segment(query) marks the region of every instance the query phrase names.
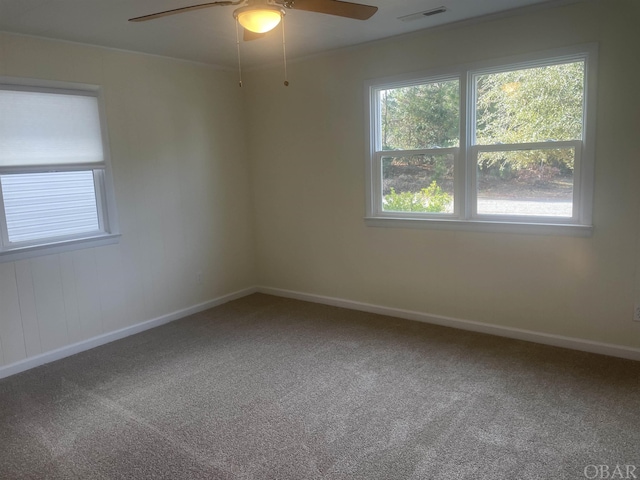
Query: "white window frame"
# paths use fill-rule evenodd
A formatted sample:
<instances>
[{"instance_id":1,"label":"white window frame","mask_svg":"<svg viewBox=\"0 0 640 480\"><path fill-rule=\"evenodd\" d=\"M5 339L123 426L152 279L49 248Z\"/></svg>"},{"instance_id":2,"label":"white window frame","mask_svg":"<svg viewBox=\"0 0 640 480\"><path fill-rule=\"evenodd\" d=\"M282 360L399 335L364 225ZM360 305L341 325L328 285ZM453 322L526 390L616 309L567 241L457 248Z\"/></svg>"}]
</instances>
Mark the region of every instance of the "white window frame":
<instances>
[{"instance_id":1,"label":"white window frame","mask_svg":"<svg viewBox=\"0 0 640 480\"><path fill-rule=\"evenodd\" d=\"M597 44L588 44L448 68L370 80L365 83L366 131L366 209L365 224L373 227L438 228L496 232L553 234L589 236L592 232L595 144ZM476 145L474 136L475 128L475 76L483 74L572 62L584 60L585 66L583 125L582 140L550 142L536 142L508 145ZM573 214L571 218L515 215L483 215L477 213L477 157L480 152L526 149L568 148L575 148L573 199ZM381 151L379 93L385 90L458 78L460 87L460 142L458 148L431 149L411 151ZM384 211L382 207L382 181L381 158L389 155L403 156L414 152L432 154L454 153L454 214L436 214Z\"/></svg>"},{"instance_id":2,"label":"white window frame","mask_svg":"<svg viewBox=\"0 0 640 480\"><path fill-rule=\"evenodd\" d=\"M118 224L114 190L111 167L107 127L102 87L94 85L39 80L0 76L0 90L25 91L97 97L103 150L104 154L104 162L67 165L64 164L41 166L0 166L0 174L39 173L47 173L69 171L91 171L93 175L99 227L99 231L63 236L59 236L27 241L13 242L9 241L1 183L0 187L0 263L19 260L36 256L58 253L84 248L88 248L117 243L120 235Z\"/></svg>"}]
</instances>

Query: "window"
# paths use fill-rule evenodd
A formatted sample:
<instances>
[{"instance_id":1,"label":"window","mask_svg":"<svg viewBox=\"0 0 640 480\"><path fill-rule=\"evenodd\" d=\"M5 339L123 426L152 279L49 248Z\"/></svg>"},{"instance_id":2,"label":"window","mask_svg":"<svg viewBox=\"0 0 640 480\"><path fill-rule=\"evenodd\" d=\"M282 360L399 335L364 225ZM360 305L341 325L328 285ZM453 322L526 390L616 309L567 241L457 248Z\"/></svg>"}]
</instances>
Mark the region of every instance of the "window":
<instances>
[{"instance_id":1,"label":"window","mask_svg":"<svg viewBox=\"0 0 640 480\"><path fill-rule=\"evenodd\" d=\"M369 128L367 170L367 225L421 226L489 230L589 234L591 230L596 53L596 47L591 45L527 57L456 68L444 71L372 81L367 84Z\"/></svg>"},{"instance_id":2,"label":"window","mask_svg":"<svg viewBox=\"0 0 640 480\"><path fill-rule=\"evenodd\" d=\"M73 89L0 83L0 255L2 260L10 260L39 253L48 253L54 249L66 249L84 245L92 246L112 242L116 236L115 210L105 138L105 126L101 119L101 104L98 88Z\"/></svg>"}]
</instances>

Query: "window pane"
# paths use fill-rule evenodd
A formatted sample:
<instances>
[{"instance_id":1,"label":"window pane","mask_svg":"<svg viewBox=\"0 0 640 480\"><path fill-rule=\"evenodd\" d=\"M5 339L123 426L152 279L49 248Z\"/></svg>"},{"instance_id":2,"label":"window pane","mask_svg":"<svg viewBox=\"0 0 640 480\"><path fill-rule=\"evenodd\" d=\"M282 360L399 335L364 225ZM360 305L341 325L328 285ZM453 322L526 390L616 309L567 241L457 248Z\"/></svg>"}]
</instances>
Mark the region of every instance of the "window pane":
<instances>
[{"instance_id":1,"label":"window pane","mask_svg":"<svg viewBox=\"0 0 640 480\"><path fill-rule=\"evenodd\" d=\"M95 163L104 162L98 100L95 96L76 95L41 92L4 90L0 89L0 166L48 165L61 164Z\"/></svg>"},{"instance_id":2,"label":"window pane","mask_svg":"<svg viewBox=\"0 0 640 480\"><path fill-rule=\"evenodd\" d=\"M582 138L582 130L584 91L584 61L476 76L476 144L480 145L571 140L578 140Z\"/></svg>"},{"instance_id":3,"label":"window pane","mask_svg":"<svg viewBox=\"0 0 640 480\"><path fill-rule=\"evenodd\" d=\"M459 147L460 100L458 80L451 80L380 91L379 95L380 107L380 137L382 150L411 150L433 148Z\"/></svg>"},{"instance_id":4,"label":"window pane","mask_svg":"<svg viewBox=\"0 0 640 480\"><path fill-rule=\"evenodd\" d=\"M383 197L383 211L400 211L438 213L453 213L454 187L453 183L454 173L454 158L453 154L433 155L420 154L422 155L388 156L382 157Z\"/></svg>"},{"instance_id":5,"label":"window pane","mask_svg":"<svg viewBox=\"0 0 640 480\"><path fill-rule=\"evenodd\" d=\"M478 214L571 217L573 212L573 168L575 156L574 148L525 150L498 152L478 152L478 191L477 210Z\"/></svg>"},{"instance_id":6,"label":"window pane","mask_svg":"<svg viewBox=\"0 0 640 480\"><path fill-rule=\"evenodd\" d=\"M100 231L99 227L93 171L81 171L79 172L62 172L4 175L0 176L7 223L9 242L19 242Z\"/></svg>"}]
</instances>

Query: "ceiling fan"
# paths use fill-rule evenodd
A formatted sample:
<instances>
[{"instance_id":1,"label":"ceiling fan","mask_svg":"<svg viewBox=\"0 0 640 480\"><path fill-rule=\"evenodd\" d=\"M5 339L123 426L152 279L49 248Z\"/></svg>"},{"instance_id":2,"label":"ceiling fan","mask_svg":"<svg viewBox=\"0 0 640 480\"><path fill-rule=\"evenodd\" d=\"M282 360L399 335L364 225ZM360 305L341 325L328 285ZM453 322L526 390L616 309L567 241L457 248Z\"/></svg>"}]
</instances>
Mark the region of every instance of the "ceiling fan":
<instances>
[{"instance_id":1,"label":"ceiling fan","mask_svg":"<svg viewBox=\"0 0 640 480\"><path fill-rule=\"evenodd\" d=\"M279 24L287 9L315 12L361 20L365 20L371 17L379 9L374 6L335 0L240 0L234 1L225 0L193 5L141 16L128 19L132 22L142 22L180 13L213 7L224 6L239 6L233 12L234 17L244 29L244 41L252 40L259 38Z\"/></svg>"},{"instance_id":2,"label":"ceiling fan","mask_svg":"<svg viewBox=\"0 0 640 480\"><path fill-rule=\"evenodd\" d=\"M275 28L281 21L286 13L286 9L314 12L361 20L368 19L377 12L378 8L374 6L335 0L223 0L178 8L141 16L129 19L130 22L141 22L181 13L213 7L226 6L238 6L233 12L233 16L236 20L236 40L238 52L239 84L242 88L242 72L240 58L240 44L237 24L239 24L244 28L243 39L249 41L259 38ZM284 85L288 87L285 42L283 21L283 49L285 76Z\"/></svg>"}]
</instances>

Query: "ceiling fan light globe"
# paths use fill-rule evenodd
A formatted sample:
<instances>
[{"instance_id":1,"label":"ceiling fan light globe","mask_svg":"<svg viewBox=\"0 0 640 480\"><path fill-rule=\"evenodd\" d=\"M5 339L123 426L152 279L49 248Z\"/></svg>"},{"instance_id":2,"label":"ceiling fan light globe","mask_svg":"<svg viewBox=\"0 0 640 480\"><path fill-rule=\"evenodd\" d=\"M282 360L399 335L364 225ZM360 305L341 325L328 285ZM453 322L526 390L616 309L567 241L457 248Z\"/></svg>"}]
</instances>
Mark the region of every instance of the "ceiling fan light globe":
<instances>
[{"instance_id":1,"label":"ceiling fan light globe","mask_svg":"<svg viewBox=\"0 0 640 480\"><path fill-rule=\"evenodd\" d=\"M264 33L268 32L274 28L280 23L282 16L280 9L274 8L257 8L240 11L236 15L237 19L243 28L256 33Z\"/></svg>"}]
</instances>

